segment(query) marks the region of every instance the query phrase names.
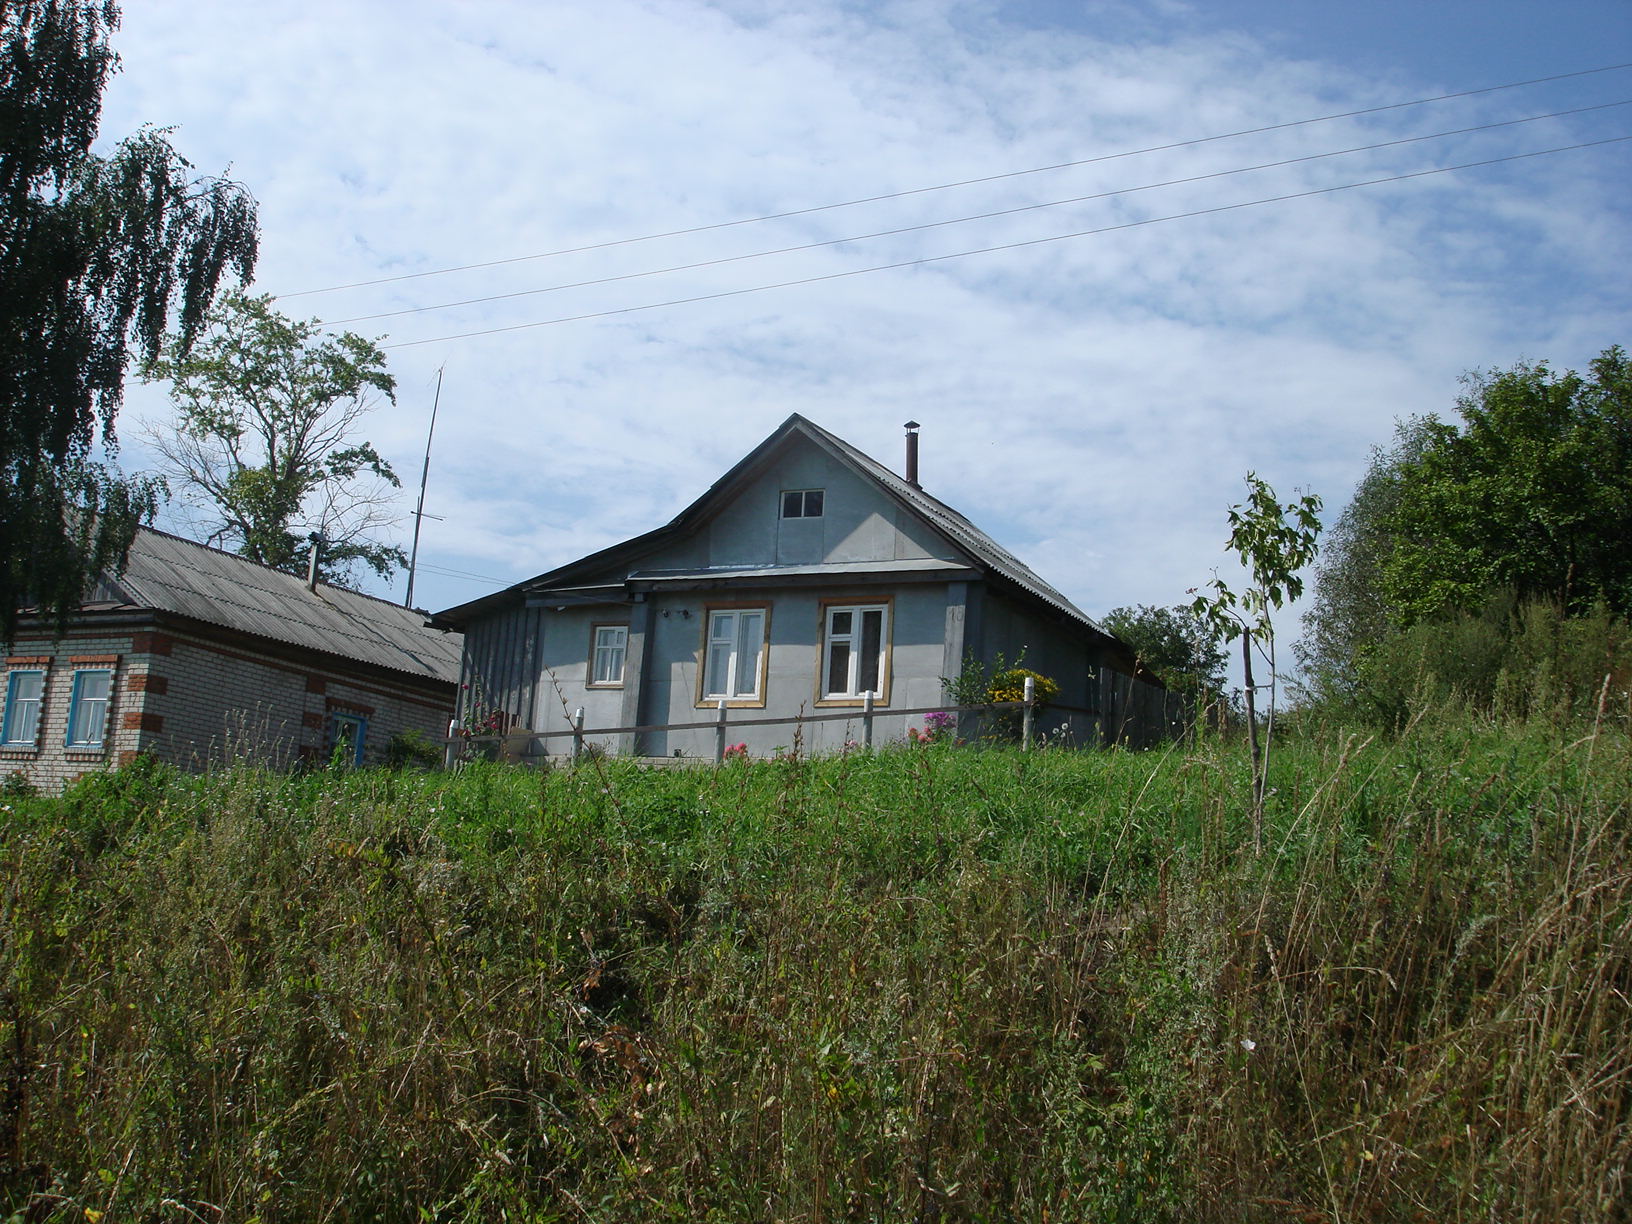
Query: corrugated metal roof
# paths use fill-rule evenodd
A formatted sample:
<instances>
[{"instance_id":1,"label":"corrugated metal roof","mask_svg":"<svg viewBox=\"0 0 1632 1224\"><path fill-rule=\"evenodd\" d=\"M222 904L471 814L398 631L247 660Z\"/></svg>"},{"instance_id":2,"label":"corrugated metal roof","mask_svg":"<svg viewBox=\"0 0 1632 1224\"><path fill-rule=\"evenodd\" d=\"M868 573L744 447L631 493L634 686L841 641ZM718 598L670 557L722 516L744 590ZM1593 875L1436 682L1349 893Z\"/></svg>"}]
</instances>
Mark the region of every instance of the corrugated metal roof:
<instances>
[{"instance_id":1,"label":"corrugated metal roof","mask_svg":"<svg viewBox=\"0 0 1632 1224\"><path fill-rule=\"evenodd\" d=\"M299 578L183 538L146 528L138 531L123 575L104 578L93 591L86 605L110 603L160 611L416 676L457 683L461 637L425 627L425 615L364 594L320 583L315 593Z\"/></svg>"}]
</instances>

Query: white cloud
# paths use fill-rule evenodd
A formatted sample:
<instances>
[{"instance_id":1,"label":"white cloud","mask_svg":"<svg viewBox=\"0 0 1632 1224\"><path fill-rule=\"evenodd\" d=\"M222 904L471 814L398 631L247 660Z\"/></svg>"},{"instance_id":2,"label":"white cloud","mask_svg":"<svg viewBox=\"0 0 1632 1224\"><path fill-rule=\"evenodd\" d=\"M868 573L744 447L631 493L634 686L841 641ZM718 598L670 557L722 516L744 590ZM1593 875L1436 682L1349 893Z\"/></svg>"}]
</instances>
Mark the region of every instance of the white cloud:
<instances>
[{"instance_id":1,"label":"white cloud","mask_svg":"<svg viewBox=\"0 0 1632 1224\"><path fill-rule=\"evenodd\" d=\"M979 522L1093 614L1126 602L1173 603L1220 563L1224 513L1247 470L1323 492L1335 513L1396 415L1451 409L1459 371L1533 357L1578 366L1619 338L1627 316L1624 145L684 306L391 350L400 401L369 426L400 472L417 474L436 367L447 366L428 510L422 559L514 581L663 522L794 410L893 464L908 417L924 422L925 484ZM1432 79L1400 68L1381 81L1297 49L1283 30L1205 29L1200 9L1183 4L1045 5L655 3L216 5L150 0L127 8L104 130L113 136L145 120L178 126L176 145L205 172L231 166L263 203L262 288L289 292L598 243L1192 139L1493 83L1508 66L1456 63ZM1182 177L1611 98L1627 83L1614 75L1263 134L816 214L284 302L291 313L337 318L586 280ZM839 247L350 326L405 341L683 298L1149 218L1626 131L1625 117L1608 112L1457 139L1455 149L1407 146ZM481 585L421 574L418 601L442 607L480 595ZM1581 64L1613 58L1584 45Z\"/></svg>"}]
</instances>

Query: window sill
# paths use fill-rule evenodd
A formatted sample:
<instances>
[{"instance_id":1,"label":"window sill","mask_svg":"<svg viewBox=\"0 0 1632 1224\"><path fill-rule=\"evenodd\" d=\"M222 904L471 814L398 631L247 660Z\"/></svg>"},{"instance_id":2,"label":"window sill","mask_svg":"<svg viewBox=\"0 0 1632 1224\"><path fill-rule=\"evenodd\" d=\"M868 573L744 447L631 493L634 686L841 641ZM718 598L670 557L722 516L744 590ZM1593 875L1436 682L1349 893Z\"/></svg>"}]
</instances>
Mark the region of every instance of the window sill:
<instances>
[{"instance_id":1,"label":"window sill","mask_svg":"<svg viewBox=\"0 0 1632 1224\"><path fill-rule=\"evenodd\" d=\"M36 744L15 743L11 744L0 745L0 759L30 759L38 756L40 747Z\"/></svg>"},{"instance_id":2,"label":"window sill","mask_svg":"<svg viewBox=\"0 0 1632 1224\"><path fill-rule=\"evenodd\" d=\"M731 698L705 698L697 702L695 708L701 710L716 710L723 699L727 709L766 709L766 703L763 698L755 699L732 699Z\"/></svg>"},{"instance_id":3,"label":"window sill","mask_svg":"<svg viewBox=\"0 0 1632 1224\"><path fill-rule=\"evenodd\" d=\"M587 691L618 691L624 689L624 683L620 681L615 683L600 682L600 683L591 682L584 685Z\"/></svg>"},{"instance_id":4,"label":"window sill","mask_svg":"<svg viewBox=\"0 0 1632 1224\"><path fill-rule=\"evenodd\" d=\"M106 756L106 746L71 746L65 749L65 757L69 760L100 760Z\"/></svg>"},{"instance_id":5,"label":"window sill","mask_svg":"<svg viewBox=\"0 0 1632 1224\"><path fill-rule=\"evenodd\" d=\"M864 697L826 697L817 699L814 704L818 708L849 708L864 709L866 703ZM886 709L890 703L887 696L875 696L872 707L876 710Z\"/></svg>"}]
</instances>

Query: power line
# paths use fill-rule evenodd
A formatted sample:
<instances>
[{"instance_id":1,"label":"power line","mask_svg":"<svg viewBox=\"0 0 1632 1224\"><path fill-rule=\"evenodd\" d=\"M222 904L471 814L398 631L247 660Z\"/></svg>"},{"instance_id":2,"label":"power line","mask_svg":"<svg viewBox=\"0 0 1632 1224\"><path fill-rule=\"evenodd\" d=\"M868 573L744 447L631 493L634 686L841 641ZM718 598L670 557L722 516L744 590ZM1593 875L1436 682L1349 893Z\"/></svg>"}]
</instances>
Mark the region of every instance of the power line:
<instances>
[{"instance_id":1,"label":"power line","mask_svg":"<svg viewBox=\"0 0 1632 1224\"><path fill-rule=\"evenodd\" d=\"M940 228L1115 197L1336 157L1496 129L1632 104L1630 99L1376 143L1118 189L895 228L628 273L333 320L322 325L329 328L370 321L514 299L705 268Z\"/></svg>"},{"instance_id":2,"label":"power line","mask_svg":"<svg viewBox=\"0 0 1632 1224\"><path fill-rule=\"evenodd\" d=\"M396 349L588 320L715 300L970 257L1198 217L1456 171L1513 162L1546 155L1632 141L1632 136L1622 136L1343 184L1061 234L779 282L595 312L384 345L383 349Z\"/></svg>"},{"instance_id":3,"label":"power line","mask_svg":"<svg viewBox=\"0 0 1632 1224\"><path fill-rule=\"evenodd\" d=\"M525 255L361 281L276 295L276 301L550 258L800 216L1043 173L1321 123L1366 116L1457 99L1632 68L1631 62L1443 94L1431 97L1286 122L1013 171L814 206Z\"/></svg>"},{"instance_id":4,"label":"power line","mask_svg":"<svg viewBox=\"0 0 1632 1224\"><path fill-rule=\"evenodd\" d=\"M421 562L418 568L422 571L449 577L453 577L468 580L503 584L509 582L509 579L471 573L437 566L427 563Z\"/></svg>"}]
</instances>

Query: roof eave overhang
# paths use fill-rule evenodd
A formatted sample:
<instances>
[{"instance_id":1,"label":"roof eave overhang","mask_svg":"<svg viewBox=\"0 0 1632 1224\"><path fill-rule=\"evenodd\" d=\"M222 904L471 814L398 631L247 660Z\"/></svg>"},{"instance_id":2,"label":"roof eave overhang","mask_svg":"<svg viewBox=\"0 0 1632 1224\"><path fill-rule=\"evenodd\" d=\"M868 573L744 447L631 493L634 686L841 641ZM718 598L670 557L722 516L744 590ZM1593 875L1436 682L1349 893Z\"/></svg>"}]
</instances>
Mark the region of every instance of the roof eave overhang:
<instances>
[{"instance_id":1,"label":"roof eave overhang","mask_svg":"<svg viewBox=\"0 0 1632 1224\"><path fill-rule=\"evenodd\" d=\"M982 577L981 570L965 567L948 567L943 569L900 571L859 571L851 573L779 573L772 569L760 573L723 576L688 575L671 578L631 578L627 585L632 592L674 592L731 589L797 588L824 587L832 588L935 583L976 580Z\"/></svg>"},{"instance_id":2,"label":"roof eave overhang","mask_svg":"<svg viewBox=\"0 0 1632 1224\"><path fill-rule=\"evenodd\" d=\"M232 644L288 662L297 662L309 668L324 667L420 687L451 689L458 683L453 677L439 677L427 671L407 670L261 635L162 609L123 606L109 609L82 609L71 617L63 633L58 634L55 623L48 618L26 614L20 618L13 644L44 636L58 643L89 632L100 637L111 630L169 629Z\"/></svg>"}]
</instances>

